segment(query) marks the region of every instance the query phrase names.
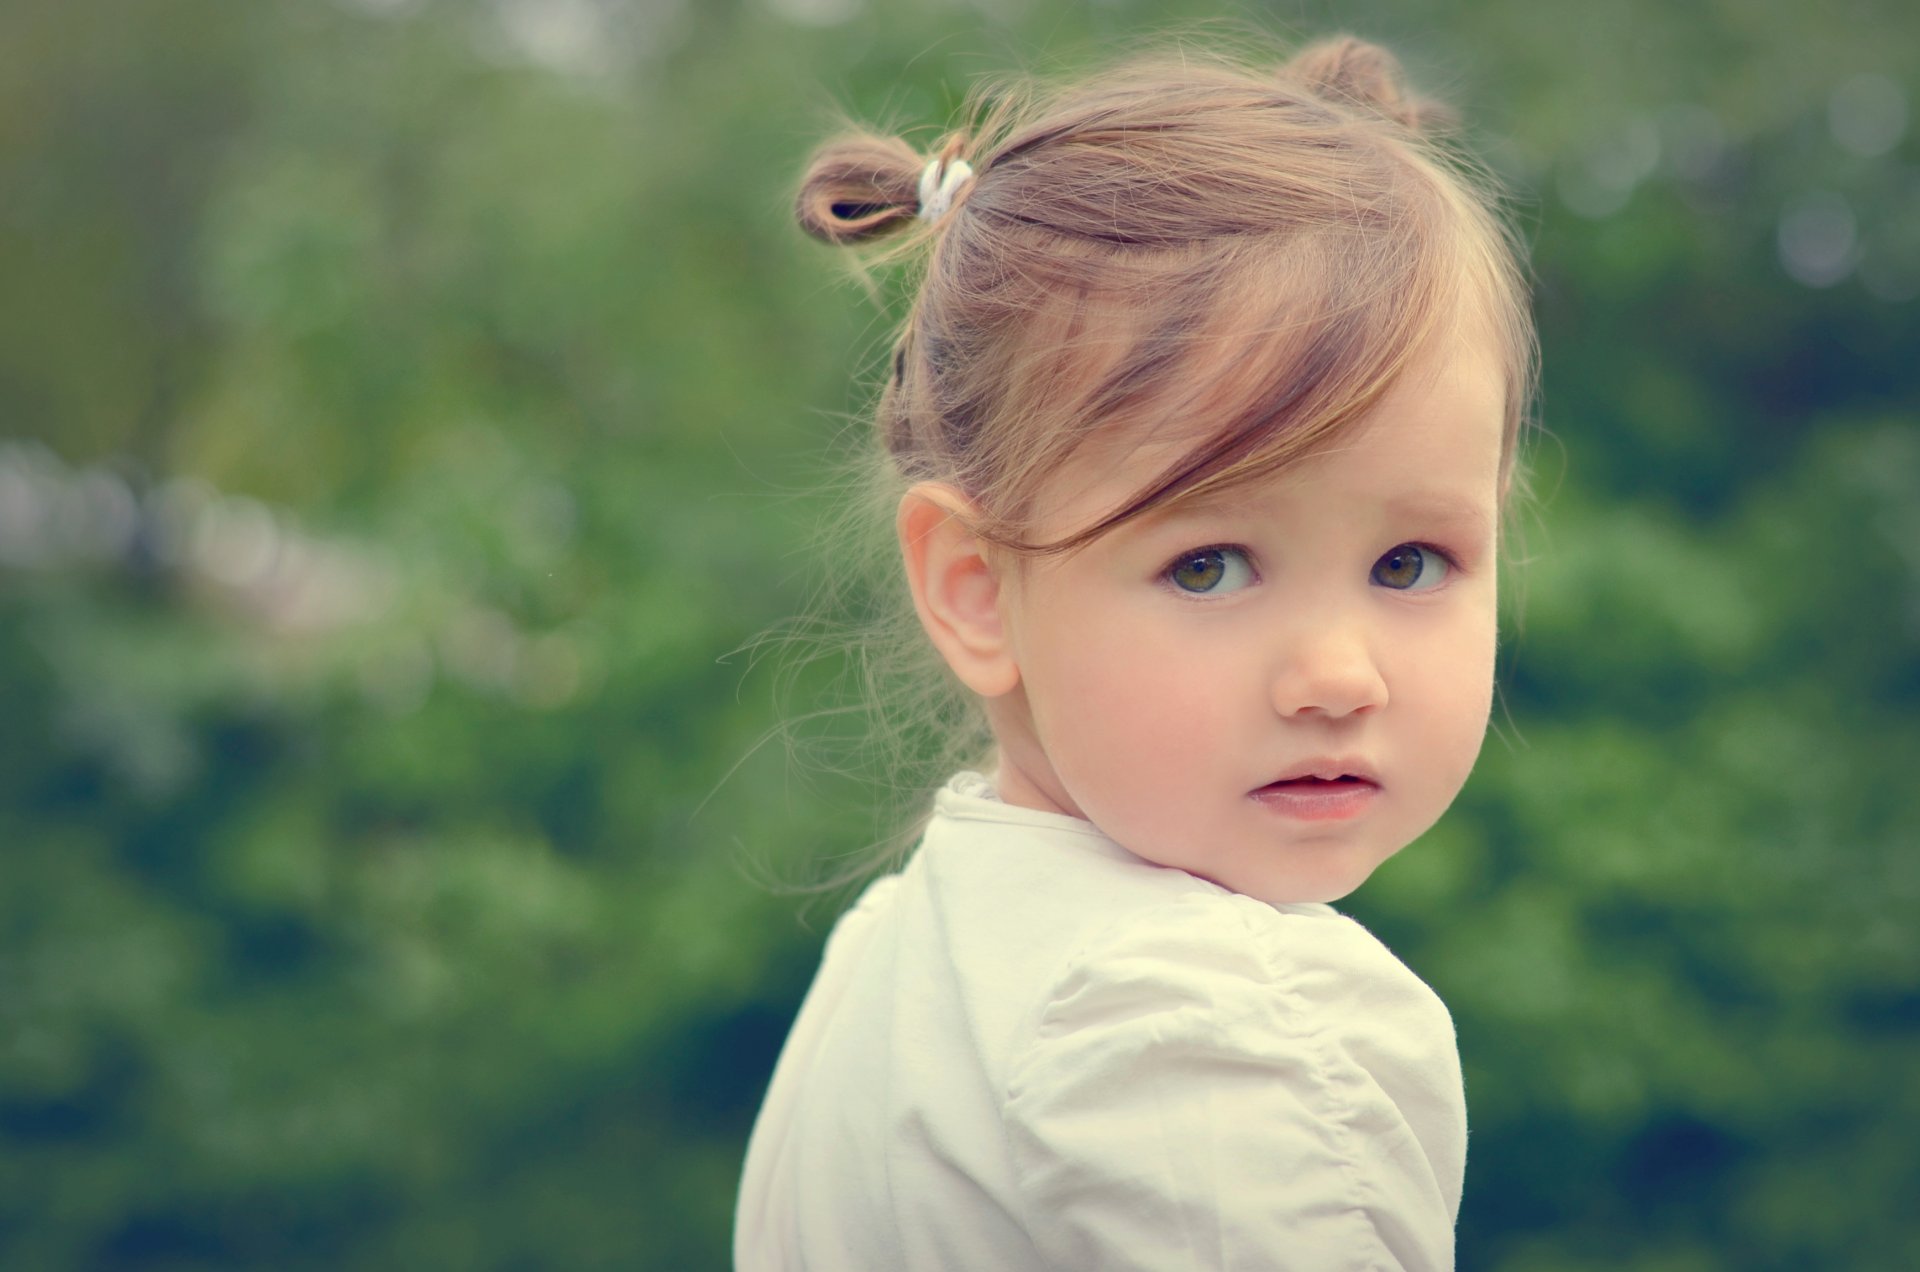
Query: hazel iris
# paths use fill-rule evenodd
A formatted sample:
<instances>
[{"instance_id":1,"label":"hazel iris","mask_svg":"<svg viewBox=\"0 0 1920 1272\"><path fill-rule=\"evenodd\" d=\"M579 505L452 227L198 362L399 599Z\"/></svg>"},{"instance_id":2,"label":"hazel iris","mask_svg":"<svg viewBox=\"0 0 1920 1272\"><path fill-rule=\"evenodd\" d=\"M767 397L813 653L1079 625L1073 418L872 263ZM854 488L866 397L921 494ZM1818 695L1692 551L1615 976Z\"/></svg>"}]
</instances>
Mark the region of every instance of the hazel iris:
<instances>
[{"instance_id":1,"label":"hazel iris","mask_svg":"<svg viewBox=\"0 0 1920 1272\"><path fill-rule=\"evenodd\" d=\"M1226 565L1223 553L1217 549L1209 549L1189 554L1175 563L1171 572L1172 580L1183 589L1196 592L1210 591L1217 586L1226 573Z\"/></svg>"},{"instance_id":2,"label":"hazel iris","mask_svg":"<svg viewBox=\"0 0 1920 1272\"><path fill-rule=\"evenodd\" d=\"M1371 571L1371 579L1380 586L1401 590L1412 589L1423 582L1430 586L1439 581L1438 576L1444 576L1444 563L1432 552L1412 544L1402 544L1390 550L1377 560Z\"/></svg>"}]
</instances>

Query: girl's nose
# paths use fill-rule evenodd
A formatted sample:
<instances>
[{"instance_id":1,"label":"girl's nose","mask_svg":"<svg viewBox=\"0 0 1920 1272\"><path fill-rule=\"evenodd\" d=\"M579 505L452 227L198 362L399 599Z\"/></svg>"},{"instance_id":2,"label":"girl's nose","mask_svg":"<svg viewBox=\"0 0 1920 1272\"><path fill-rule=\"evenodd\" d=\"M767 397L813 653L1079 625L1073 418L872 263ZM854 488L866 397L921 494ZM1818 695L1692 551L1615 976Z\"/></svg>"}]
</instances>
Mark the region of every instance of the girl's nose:
<instances>
[{"instance_id":1,"label":"girl's nose","mask_svg":"<svg viewBox=\"0 0 1920 1272\"><path fill-rule=\"evenodd\" d=\"M1320 630L1303 638L1278 667L1272 686L1274 706L1283 717L1321 715L1336 719L1384 707L1389 699L1387 684L1363 634L1352 630Z\"/></svg>"}]
</instances>

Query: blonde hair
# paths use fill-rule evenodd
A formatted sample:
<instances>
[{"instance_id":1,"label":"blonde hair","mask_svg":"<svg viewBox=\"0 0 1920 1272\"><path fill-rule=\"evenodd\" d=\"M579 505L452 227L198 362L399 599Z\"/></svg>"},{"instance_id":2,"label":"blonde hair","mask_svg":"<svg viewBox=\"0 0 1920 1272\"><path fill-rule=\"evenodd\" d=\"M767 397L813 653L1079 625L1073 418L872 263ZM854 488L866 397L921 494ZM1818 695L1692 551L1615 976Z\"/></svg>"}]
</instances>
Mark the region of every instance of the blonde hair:
<instances>
[{"instance_id":1,"label":"blonde hair","mask_svg":"<svg viewBox=\"0 0 1920 1272\"><path fill-rule=\"evenodd\" d=\"M805 231L836 246L888 242L879 259L921 264L875 411L870 467L873 525L890 527L893 507L912 481L947 481L975 502L980 537L1019 556L1069 551L1146 512L1274 474L1360 419L1432 339L1466 322L1496 341L1508 371L1503 477L1510 479L1532 399L1536 347L1520 255L1489 178L1444 141L1449 113L1406 89L1394 57L1373 44L1339 36L1308 46L1274 70L1191 49L1131 58L1096 76L1047 91L1030 86L987 89L969 103L973 126L950 134L926 157L900 138L855 130L818 148L797 193L796 216ZM898 753L900 735L950 732L933 765L980 757L988 739L980 713L929 649L904 605L857 637L874 706L881 713L879 755ZM1200 439L1117 510L1052 542L1032 538L1039 485L1092 441L1127 444L1165 430L1186 439ZM961 159L975 172L936 221L920 216L922 175Z\"/></svg>"}]
</instances>

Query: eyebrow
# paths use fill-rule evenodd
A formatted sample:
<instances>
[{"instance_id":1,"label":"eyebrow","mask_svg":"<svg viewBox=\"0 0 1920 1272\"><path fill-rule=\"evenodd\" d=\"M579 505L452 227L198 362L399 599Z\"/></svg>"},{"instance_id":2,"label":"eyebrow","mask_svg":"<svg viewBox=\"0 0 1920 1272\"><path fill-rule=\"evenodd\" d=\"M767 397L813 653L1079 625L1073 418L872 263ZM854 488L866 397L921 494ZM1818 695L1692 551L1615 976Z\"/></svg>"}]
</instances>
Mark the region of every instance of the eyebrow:
<instances>
[{"instance_id":1,"label":"eyebrow","mask_svg":"<svg viewBox=\"0 0 1920 1272\"><path fill-rule=\"evenodd\" d=\"M1436 522L1483 531L1492 530L1496 518L1477 501L1448 492L1432 491L1407 494L1385 501L1386 512L1395 519ZM1249 508L1257 501L1236 490L1229 488L1193 498L1168 509L1155 510L1142 519L1143 526L1164 527L1220 516L1229 516Z\"/></svg>"},{"instance_id":2,"label":"eyebrow","mask_svg":"<svg viewBox=\"0 0 1920 1272\"><path fill-rule=\"evenodd\" d=\"M1433 492L1408 495L1387 501L1387 510L1395 516L1416 520L1428 520L1467 525L1477 529L1491 529L1495 519L1480 502L1449 493Z\"/></svg>"}]
</instances>

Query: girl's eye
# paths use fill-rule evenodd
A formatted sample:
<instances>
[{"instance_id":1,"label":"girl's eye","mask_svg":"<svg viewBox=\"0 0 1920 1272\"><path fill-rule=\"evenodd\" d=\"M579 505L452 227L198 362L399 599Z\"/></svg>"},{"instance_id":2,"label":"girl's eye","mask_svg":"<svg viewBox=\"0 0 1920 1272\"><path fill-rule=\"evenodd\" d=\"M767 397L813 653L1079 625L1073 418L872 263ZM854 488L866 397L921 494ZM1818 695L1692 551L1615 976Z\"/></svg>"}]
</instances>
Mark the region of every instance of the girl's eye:
<instances>
[{"instance_id":1,"label":"girl's eye","mask_svg":"<svg viewBox=\"0 0 1920 1272\"><path fill-rule=\"evenodd\" d=\"M1180 590L1190 593L1212 595L1238 591L1255 581L1253 571L1244 551L1231 547L1212 547L1185 553L1169 566L1166 575Z\"/></svg>"},{"instance_id":2,"label":"girl's eye","mask_svg":"<svg viewBox=\"0 0 1920 1272\"><path fill-rule=\"evenodd\" d=\"M1372 567L1371 578L1378 585L1396 590L1423 591L1437 586L1447 578L1451 568L1442 554L1433 549L1413 544L1401 544L1382 555Z\"/></svg>"}]
</instances>

